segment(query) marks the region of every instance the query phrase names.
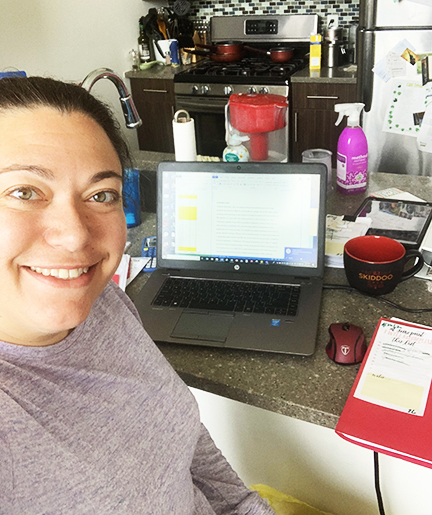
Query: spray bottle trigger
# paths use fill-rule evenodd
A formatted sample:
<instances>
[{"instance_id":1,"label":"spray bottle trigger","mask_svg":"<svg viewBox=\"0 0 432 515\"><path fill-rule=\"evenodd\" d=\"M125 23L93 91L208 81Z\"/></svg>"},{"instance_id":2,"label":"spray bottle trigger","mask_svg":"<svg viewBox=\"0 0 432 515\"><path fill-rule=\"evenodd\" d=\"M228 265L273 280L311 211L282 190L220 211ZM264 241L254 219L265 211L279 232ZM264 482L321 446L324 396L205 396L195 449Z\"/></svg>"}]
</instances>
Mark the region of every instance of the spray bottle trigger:
<instances>
[{"instance_id":1,"label":"spray bottle trigger","mask_svg":"<svg viewBox=\"0 0 432 515\"><path fill-rule=\"evenodd\" d=\"M335 123L336 126L339 125L343 118L344 114L343 112L339 112L338 115L337 121Z\"/></svg>"}]
</instances>

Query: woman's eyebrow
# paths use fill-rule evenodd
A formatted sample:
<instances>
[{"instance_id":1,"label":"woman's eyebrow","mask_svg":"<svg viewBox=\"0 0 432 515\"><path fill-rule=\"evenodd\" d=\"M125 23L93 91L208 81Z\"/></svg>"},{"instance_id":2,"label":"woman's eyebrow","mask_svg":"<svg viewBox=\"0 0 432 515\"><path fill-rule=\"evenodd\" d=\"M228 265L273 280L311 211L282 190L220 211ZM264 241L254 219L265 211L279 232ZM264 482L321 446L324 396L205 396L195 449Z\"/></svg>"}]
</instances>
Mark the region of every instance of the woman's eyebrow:
<instances>
[{"instance_id":1,"label":"woman's eyebrow","mask_svg":"<svg viewBox=\"0 0 432 515\"><path fill-rule=\"evenodd\" d=\"M95 174L91 177L91 183L96 183L102 181L102 180L112 178L117 179L122 182L123 180L122 174L111 170L106 170L108 171L102 171Z\"/></svg>"},{"instance_id":2,"label":"woman's eyebrow","mask_svg":"<svg viewBox=\"0 0 432 515\"><path fill-rule=\"evenodd\" d=\"M36 165L13 164L0 169L0 174L9 172L18 171L27 171L49 180L55 180L55 174L49 169L40 167ZM95 183L99 182L105 179L113 178L117 179L122 182L123 178L121 174L117 172L110 170L98 172L91 176L90 182Z\"/></svg>"},{"instance_id":3,"label":"woman's eyebrow","mask_svg":"<svg viewBox=\"0 0 432 515\"><path fill-rule=\"evenodd\" d=\"M27 171L33 173L46 179L50 179L51 180L55 178L54 174L51 170L34 165L13 164L0 169L0 173L4 173L16 171Z\"/></svg>"}]
</instances>

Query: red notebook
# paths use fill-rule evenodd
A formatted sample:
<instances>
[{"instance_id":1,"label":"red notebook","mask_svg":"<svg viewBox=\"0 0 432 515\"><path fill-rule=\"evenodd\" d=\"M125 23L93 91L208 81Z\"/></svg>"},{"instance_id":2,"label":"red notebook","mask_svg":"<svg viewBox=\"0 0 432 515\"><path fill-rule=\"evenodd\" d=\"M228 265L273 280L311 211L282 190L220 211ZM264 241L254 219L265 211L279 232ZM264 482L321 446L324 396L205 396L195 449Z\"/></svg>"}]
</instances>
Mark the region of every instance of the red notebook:
<instances>
[{"instance_id":1,"label":"red notebook","mask_svg":"<svg viewBox=\"0 0 432 515\"><path fill-rule=\"evenodd\" d=\"M401 321L381 319L375 331L367 352L336 427L336 434L351 442L370 449L432 468L432 402L431 398L432 366L432 328Z\"/></svg>"}]
</instances>

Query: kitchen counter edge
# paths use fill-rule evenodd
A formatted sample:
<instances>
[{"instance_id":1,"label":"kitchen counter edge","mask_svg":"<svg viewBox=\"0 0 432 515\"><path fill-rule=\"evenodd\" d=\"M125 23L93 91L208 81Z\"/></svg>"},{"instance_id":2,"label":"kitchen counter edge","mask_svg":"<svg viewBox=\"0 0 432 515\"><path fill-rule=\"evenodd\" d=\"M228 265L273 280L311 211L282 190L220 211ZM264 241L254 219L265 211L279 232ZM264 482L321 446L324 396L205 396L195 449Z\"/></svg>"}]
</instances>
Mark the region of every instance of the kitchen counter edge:
<instances>
[{"instance_id":1,"label":"kitchen counter edge","mask_svg":"<svg viewBox=\"0 0 432 515\"><path fill-rule=\"evenodd\" d=\"M336 68L328 68L322 67L320 70L312 71L306 68L295 73L290 79L292 83L330 83L353 84L357 84L357 73L356 69L352 71L347 71L348 65L347 65Z\"/></svg>"}]
</instances>

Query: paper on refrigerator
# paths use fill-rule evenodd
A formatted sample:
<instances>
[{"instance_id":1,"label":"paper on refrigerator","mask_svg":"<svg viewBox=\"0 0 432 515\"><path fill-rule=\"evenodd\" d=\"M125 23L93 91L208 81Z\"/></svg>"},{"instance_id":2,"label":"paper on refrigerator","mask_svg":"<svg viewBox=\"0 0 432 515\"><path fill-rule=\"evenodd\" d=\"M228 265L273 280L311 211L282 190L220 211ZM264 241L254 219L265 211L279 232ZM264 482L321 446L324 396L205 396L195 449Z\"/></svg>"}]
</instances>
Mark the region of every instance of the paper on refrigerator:
<instances>
[{"instance_id":1,"label":"paper on refrigerator","mask_svg":"<svg viewBox=\"0 0 432 515\"><path fill-rule=\"evenodd\" d=\"M386 115L384 119L383 131L413 137L418 137L425 113L425 109L429 99L432 99L432 82L423 86L420 78L416 79L398 78L392 80L389 84L389 92L387 104Z\"/></svg>"},{"instance_id":2,"label":"paper on refrigerator","mask_svg":"<svg viewBox=\"0 0 432 515\"><path fill-rule=\"evenodd\" d=\"M432 153L432 94L428 94L425 100L426 105L424 114L422 118L420 129L417 136L417 146L420 151ZM423 87L429 87L429 89L432 89L430 83Z\"/></svg>"}]
</instances>

